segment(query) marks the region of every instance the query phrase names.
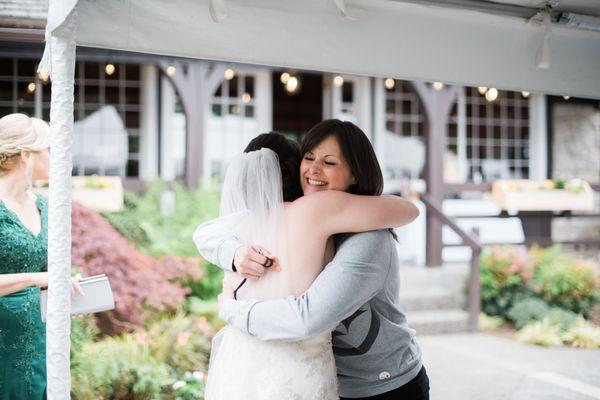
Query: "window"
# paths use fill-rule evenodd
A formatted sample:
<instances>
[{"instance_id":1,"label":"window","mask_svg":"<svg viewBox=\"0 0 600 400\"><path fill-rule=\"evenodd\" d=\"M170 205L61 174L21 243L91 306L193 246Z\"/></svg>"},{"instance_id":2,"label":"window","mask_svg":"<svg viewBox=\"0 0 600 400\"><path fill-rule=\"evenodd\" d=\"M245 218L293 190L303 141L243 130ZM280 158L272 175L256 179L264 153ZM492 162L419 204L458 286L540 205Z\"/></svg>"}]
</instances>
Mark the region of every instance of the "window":
<instances>
[{"instance_id":1,"label":"window","mask_svg":"<svg viewBox=\"0 0 600 400\"><path fill-rule=\"evenodd\" d=\"M420 100L417 93L412 88L409 82L396 80L393 88L385 90L385 108L386 130L401 136L415 138L423 141L425 114L421 109Z\"/></svg>"},{"instance_id":2,"label":"window","mask_svg":"<svg viewBox=\"0 0 600 400\"><path fill-rule=\"evenodd\" d=\"M468 166L468 180L472 181L491 180L501 178L529 178L529 108L528 101L520 92L500 91L496 100L490 103L479 92L477 88L465 87L466 133L463 152ZM449 151L455 155L459 153L459 147L460 143L457 110L456 103L452 109L449 123L447 145Z\"/></svg>"},{"instance_id":3,"label":"window","mask_svg":"<svg viewBox=\"0 0 600 400\"><path fill-rule=\"evenodd\" d=\"M74 107L75 115L74 174L79 175L94 173L135 177L139 176L141 94L140 90L140 66L136 64L112 63L114 67L111 72L105 63L79 61L76 65L75 78L75 102ZM44 111L49 107L49 98L44 97Z\"/></svg>"},{"instance_id":4,"label":"window","mask_svg":"<svg viewBox=\"0 0 600 400\"><path fill-rule=\"evenodd\" d=\"M414 91L410 82L395 80L390 82L394 84L385 88L385 131L383 137L383 144L385 164L384 169L384 175L388 181L421 178L425 162L424 125L426 118L418 94Z\"/></svg>"},{"instance_id":5,"label":"window","mask_svg":"<svg viewBox=\"0 0 600 400\"><path fill-rule=\"evenodd\" d=\"M36 91L43 90L49 92L49 85L38 80L35 73L37 64L34 60L22 60L11 58L0 58L0 116L18 112L32 116L36 116Z\"/></svg>"},{"instance_id":6,"label":"window","mask_svg":"<svg viewBox=\"0 0 600 400\"><path fill-rule=\"evenodd\" d=\"M255 80L254 76L237 74L230 80L225 79L219 87L212 98L211 105L212 115L216 117L221 117L229 115L245 118L254 118L255 114Z\"/></svg>"},{"instance_id":7,"label":"window","mask_svg":"<svg viewBox=\"0 0 600 400\"><path fill-rule=\"evenodd\" d=\"M140 65L119 63L115 64L113 73L109 76L105 70L107 64L81 61L76 64L75 78L74 105L75 133L73 150L74 156L74 176L94 173L127 176L139 176L139 156L140 98ZM33 60L10 58L0 58L0 116L18 112L33 116L38 115L47 122L50 118L51 85L36 78L37 61Z\"/></svg>"}]
</instances>

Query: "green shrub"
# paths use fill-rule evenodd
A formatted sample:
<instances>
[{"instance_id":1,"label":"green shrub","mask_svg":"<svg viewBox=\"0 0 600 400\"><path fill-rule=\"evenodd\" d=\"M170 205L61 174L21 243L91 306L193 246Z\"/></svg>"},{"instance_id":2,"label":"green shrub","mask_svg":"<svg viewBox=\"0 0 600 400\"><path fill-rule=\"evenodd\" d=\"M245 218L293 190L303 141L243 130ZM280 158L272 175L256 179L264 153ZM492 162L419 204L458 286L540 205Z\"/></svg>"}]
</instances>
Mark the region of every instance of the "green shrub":
<instances>
[{"instance_id":1,"label":"green shrub","mask_svg":"<svg viewBox=\"0 0 600 400\"><path fill-rule=\"evenodd\" d=\"M514 322L516 328L520 329L533 322L542 320L549 313L550 309L546 302L538 298L533 298L533 297L518 301L511 307L507 314L509 319Z\"/></svg>"},{"instance_id":2,"label":"green shrub","mask_svg":"<svg viewBox=\"0 0 600 400\"><path fill-rule=\"evenodd\" d=\"M153 357L160 363L167 364L177 376L189 371L205 368L209 362L211 339L215 329L210 325L205 317L190 317L178 314L171 318L165 318L151 324L146 331L137 334L137 340L150 345L150 351Z\"/></svg>"},{"instance_id":3,"label":"green shrub","mask_svg":"<svg viewBox=\"0 0 600 400\"><path fill-rule=\"evenodd\" d=\"M586 316L593 305L598 299L598 279L594 264L584 260L579 260L571 255L565 254L561 254L554 257L554 261L544 264L536 265L536 274L531 284L534 292L549 303L557 305L577 313L582 313Z\"/></svg>"},{"instance_id":4,"label":"green shrub","mask_svg":"<svg viewBox=\"0 0 600 400\"><path fill-rule=\"evenodd\" d=\"M160 180L149 184L145 193L140 195L127 191L125 195L126 206L124 211L117 213L103 213L104 217L129 241L133 243L142 251L156 257L167 255L175 255L187 258L200 256L192 240L193 233L199 224L206 221L217 217L219 212L220 192L201 188L190 189L176 182L170 186L175 198L174 209L165 216L161 211L161 199L168 186ZM221 291L223 273L221 269L202 260L200 267L203 271L202 279L198 280L191 279L182 283L191 289L191 295L199 297L206 300L215 298Z\"/></svg>"},{"instance_id":5,"label":"green shrub","mask_svg":"<svg viewBox=\"0 0 600 400\"><path fill-rule=\"evenodd\" d=\"M480 261L481 268L480 273L480 281L482 305L482 311L489 315L498 315L506 318L509 310L515 302L528 296L527 284L533 275L533 270L522 253L507 247L498 248L498 246L483 252Z\"/></svg>"},{"instance_id":6,"label":"green shrub","mask_svg":"<svg viewBox=\"0 0 600 400\"><path fill-rule=\"evenodd\" d=\"M187 371L181 379L172 384L173 391L172 395L175 399L182 400L204 400L205 378L205 374L201 371L195 371L193 372Z\"/></svg>"},{"instance_id":7,"label":"green shrub","mask_svg":"<svg viewBox=\"0 0 600 400\"><path fill-rule=\"evenodd\" d=\"M597 325L600 325L600 302L596 302L591 308L588 314L588 317L589 321Z\"/></svg>"},{"instance_id":8,"label":"green shrub","mask_svg":"<svg viewBox=\"0 0 600 400\"><path fill-rule=\"evenodd\" d=\"M173 212L165 216L161 211L161 199L168 186L162 181L156 181L148 185L146 192L140 195L127 191L125 195L126 205L125 210L119 213L105 213L104 215L119 232L130 241L137 244L142 251L154 256L173 254L185 257L198 257L198 252L192 240L193 233L199 224L206 221L217 217L219 212L220 192L201 188L190 189L178 183L171 184L175 199Z\"/></svg>"},{"instance_id":9,"label":"green shrub","mask_svg":"<svg viewBox=\"0 0 600 400\"><path fill-rule=\"evenodd\" d=\"M104 337L95 342L86 340L73 354L72 371L72 399L84 399L138 400L147 399L203 399L204 373L208 366L211 339L216 330L204 316L197 317L178 314L170 318L163 318L153 322L145 329L115 337Z\"/></svg>"},{"instance_id":10,"label":"green shrub","mask_svg":"<svg viewBox=\"0 0 600 400\"><path fill-rule=\"evenodd\" d=\"M121 337L108 337L99 342L87 343L83 345L75 357L77 361L77 367L72 369L72 398L77 399L122 399L149 400L157 398L160 394L164 386L170 384L169 368L165 365L158 363L152 356L148 346L136 341L132 335L128 334Z\"/></svg>"},{"instance_id":11,"label":"green shrub","mask_svg":"<svg viewBox=\"0 0 600 400\"><path fill-rule=\"evenodd\" d=\"M546 316L552 324L556 325L560 327L562 331L566 331L572 327L576 322L578 318L578 315L568 310L563 309L559 307L551 307L549 311Z\"/></svg>"},{"instance_id":12,"label":"green shrub","mask_svg":"<svg viewBox=\"0 0 600 400\"><path fill-rule=\"evenodd\" d=\"M184 304L184 311L190 314L197 316L203 316L207 319L209 323L214 324L221 324L224 322L219 319L218 314L218 306L216 300L203 300L198 297L191 296L186 299L186 301Z\"/></svg>"},{"instance_id":13,"label":"green shrub","mask_svg":"<svg viewBox=\"0 0 600 400\"><path fill-rule=\"evenodd\" d=\"M593 308L600 300L599 278L596 266L593 262L576 258L575 256L561 252L561 247L557 245L545 249L535 246L528 251L523 247L493 247L485 250L480 259L481 271L480 278L482 311L489 315L497 315L513 320L508 315L508 311L519 301L533 297L541 298L549 304L589 316L600 319L600 308Z\"/></svg>"},{"instance_id":14,"label":"green shrub","mask_svg":"<svg viewBox=\"0 0 600 400\"><path fill-rule=\"evenodd\" d=\"M75 318L71 321L71 332L70 336L71 342L71 360L76 355L84 344L93 342L99 333L95 320L92 314L88 314L81 317Z\"/></svg>"}]
</instances>

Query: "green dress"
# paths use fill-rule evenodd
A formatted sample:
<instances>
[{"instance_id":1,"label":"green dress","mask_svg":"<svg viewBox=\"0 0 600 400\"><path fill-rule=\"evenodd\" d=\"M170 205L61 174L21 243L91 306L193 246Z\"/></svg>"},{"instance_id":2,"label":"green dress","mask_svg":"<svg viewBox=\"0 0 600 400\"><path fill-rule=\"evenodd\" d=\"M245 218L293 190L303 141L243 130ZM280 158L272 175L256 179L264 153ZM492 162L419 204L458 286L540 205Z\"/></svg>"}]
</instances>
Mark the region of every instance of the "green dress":
<instances>
[{"instance_id":1,"label":"green dress","mask_svg":"<svg viewBox=\"0 0 600 400\"><path fill-rule=\"evenodd\" d=\"M46 399L46 344L45 323L41 321L40 308L40 290L36 287L29 287L21 291L0 297L0 400L33 400ZM46 270L47 260L47 204L44 198L37 196L36 203L41 215L41 232L36 236L23 225L16 215L0 201L0 274L39 272Z\"/></svg>"}]
</instances>

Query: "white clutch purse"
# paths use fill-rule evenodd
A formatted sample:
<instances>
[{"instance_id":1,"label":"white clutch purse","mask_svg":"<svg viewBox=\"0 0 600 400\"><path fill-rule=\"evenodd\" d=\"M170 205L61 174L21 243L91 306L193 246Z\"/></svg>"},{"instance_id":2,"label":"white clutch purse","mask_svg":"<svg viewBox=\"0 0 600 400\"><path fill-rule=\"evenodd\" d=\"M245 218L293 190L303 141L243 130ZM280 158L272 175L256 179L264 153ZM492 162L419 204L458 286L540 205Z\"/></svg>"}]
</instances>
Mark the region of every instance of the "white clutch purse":
<instances>
[{"instance_id":1,"label":"white clutch purse","mask_svg":"<svg viewBox=\"0 0 600 400\"><path fill-rule=\"evenodd\" d=\"M71 300L71 315L93 313L102 311L111 310L115 308L114 298L108 277L103 274L80 279L79 283L85 293L85 297L76 291L74 296ZM41 291L40 298L40 307L42 320L46 322L48 291L46 289Z\"/></svg>"}]
</instances>

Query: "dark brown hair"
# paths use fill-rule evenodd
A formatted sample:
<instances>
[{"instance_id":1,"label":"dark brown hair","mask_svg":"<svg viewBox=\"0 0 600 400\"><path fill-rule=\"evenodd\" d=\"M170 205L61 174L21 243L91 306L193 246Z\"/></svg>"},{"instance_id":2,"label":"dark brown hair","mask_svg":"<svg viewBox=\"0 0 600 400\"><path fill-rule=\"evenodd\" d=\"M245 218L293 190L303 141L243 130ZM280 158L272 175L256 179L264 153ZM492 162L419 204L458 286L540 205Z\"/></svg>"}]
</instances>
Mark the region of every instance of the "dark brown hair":
<instances>
[{"instance_id":1,"label":"dark brown hair","mask_svg":"<svg viewBox=\"0 0 600 400\"><path fill-rule=\"evenodd\" d=\"M363 131L353 123L336 119L329 119L321 122L310 129L304 138L301 148L301 156L312 150L330 135L335 137L344 157L348 163L356 182L349 187L347 193L363 195L381 195L383 191L383 175L371 142ZM340 233L336 238L336 248L350 235ZM392 229L388 230L397 241L397 237Z\"/></svg>"},{"instance_id":2,"label":"dark brown hair","mask_svg":"<svg viewBox=\"0 0 600 400\"><path fill-rule=\"evenodd\" d=\"M283 135L277 132L270 132L261 134L251 140L244 150L245 153L258 150L262 148L267 148L273 151L277 154L281 170L282 178L283 201L293 201L302 196L302 190L300 184L299 172L301 156L299 146L295 141L288 139Z\"/></svg>"},{"instance_id":3,"label":"dark brown hair","mask_svg":"<svg viewBox=\"0 0 600 400\"><path fill-rule=\"evenodd\" d=\"M368 138L362 130L353 123L336 119L329 119L319 123L309 130L304 139L302 144L301 151L302 156L313 149L329 136L334 136L337 140L343 155L349 165L356 182L348 188L347 193L366 195L380 195L383 190L383 176L376 156L372 146Z\"/></svg>"}]
</instances>

